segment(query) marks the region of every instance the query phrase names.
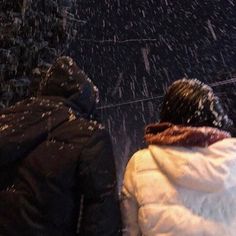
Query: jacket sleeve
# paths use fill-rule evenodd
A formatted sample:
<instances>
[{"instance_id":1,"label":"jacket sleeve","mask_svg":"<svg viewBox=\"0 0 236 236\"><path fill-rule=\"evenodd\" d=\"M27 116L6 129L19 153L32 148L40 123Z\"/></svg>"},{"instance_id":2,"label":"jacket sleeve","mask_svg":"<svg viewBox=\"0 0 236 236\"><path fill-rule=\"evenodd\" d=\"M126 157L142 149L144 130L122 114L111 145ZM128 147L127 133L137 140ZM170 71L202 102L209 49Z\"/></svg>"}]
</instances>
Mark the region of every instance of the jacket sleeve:
<instances>
[{"instance_id":1,"label":"jacket sleeve","mask_svg":"<svg viewBox=\"0 0 236 236\"><path fill-rule=\"evenodd\" d=\"M126 168L124 178L121 195L121 207L122 211L123 227L123 236L141 236L141 231L139 227L138 220L138 206L135 194L135 154L130 160Z\"/></svg>"},{"instance_id":2,"label":"jacket sleeve","mask_svg":"<svg viewBox=\"0 0 236 236\"><path fill-rule=\"evenodd\" d=\"M84 197L83 205L83 209L80 221L79 231L79 235L84 236L116 236L121 235L121 223L120 208L118 196L116 176L115 166L111 142L109 134L104 130L99 130L92 136L81 154L81 160L78 171L79 175L79 180L82 184L82 193Z\"/></svg>"}]
</instances>

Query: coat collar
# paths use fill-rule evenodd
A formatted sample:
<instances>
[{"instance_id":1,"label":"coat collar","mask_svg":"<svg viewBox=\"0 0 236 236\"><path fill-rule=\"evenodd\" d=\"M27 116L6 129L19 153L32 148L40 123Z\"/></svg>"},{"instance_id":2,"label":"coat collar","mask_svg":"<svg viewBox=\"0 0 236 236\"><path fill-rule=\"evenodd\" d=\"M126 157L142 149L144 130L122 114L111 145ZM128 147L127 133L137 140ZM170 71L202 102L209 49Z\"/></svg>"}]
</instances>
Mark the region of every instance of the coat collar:
<instances>
[{"instance_id":1,"label":"coat collar","mask_svg":"<svg viewBox=\"0 0 236 236\"><path fill-rule=\"evenodd\" d=\"M145 132L145 139L148 144L164 145L187 146L205 147L210 145L216 142L230 137L230 134L224 131L222 131L216 128L208 127L196 127L176 125L169 123L158 123L154 124L151 124L146 127Z\"/></svg>"}]
</instances>

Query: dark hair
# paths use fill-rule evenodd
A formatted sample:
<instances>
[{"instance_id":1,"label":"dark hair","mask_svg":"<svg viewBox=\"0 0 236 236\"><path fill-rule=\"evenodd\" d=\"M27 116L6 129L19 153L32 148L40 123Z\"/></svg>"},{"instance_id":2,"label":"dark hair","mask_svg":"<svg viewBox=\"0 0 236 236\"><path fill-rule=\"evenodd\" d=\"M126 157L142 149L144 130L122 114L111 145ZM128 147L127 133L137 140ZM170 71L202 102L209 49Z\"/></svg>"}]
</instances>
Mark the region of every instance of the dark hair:
<instances>
[{"instance_id":1,"label":"dark hair","mask_svg":"<svg viewBox=\"0 0 236 236\"><path fill-rule=\"evenodd\" d=\"M160 115L161 122L169 122L174 124L178 124L196 126L207 126L220 128L224 129L228 127L231 123L220 102L219 98L213 92L212 88L196 79L183 79L175 81L169 88L165 96Z\"/></svg>"}]
</instances>

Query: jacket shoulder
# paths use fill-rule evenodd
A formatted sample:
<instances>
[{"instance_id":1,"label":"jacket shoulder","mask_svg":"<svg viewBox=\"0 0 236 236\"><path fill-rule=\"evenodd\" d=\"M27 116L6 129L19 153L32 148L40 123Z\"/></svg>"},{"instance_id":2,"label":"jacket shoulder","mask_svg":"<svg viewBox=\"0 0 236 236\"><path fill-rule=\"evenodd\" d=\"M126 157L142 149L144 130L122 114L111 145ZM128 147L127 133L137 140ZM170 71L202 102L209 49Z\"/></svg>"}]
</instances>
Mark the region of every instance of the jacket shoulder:
<instances>
[{"instance_id":1,"label":"jacket shoulder","mask_svg":"<svg viewBox=\"0 0 236 236\"><path fill-rule=\"evenodd\" d=\"M103 135L107 134L108 136L108 133L105 128L102 124L94 120L89 120L82 118L75 118L73 121L69 120L66 125L68 132L72 132L73 133L77 136L77 135L87 137L91 137L95 135L99 135L103 134Z\"/></svg>"},{"instance_id":2,"label":"jacket shoulder","mask_svg":"<svg viewBox=\"0 0 236 236\"><path fill-rule=\"evenodd\" d=\"M77 123L79 123L81 127L81 130L90 132L92 134L96 132L96 131L100 131L105 132L105 127L99 122L95 120L89 120L82 118L78 118L77 121Z\"/></svg>"},{"instance_id":3,"label":"jacket shoulder","mask_svg":"<svg viewBox=\"0 0 236 236\"><path fill-rule=\"evenodd\" d=\"M131 168L135 169L135 172L137 172L150 169L151 167L152 169L154 164L156 167L156 164L153 158L152 159L152 155L148 148L144 148L146 149L142 149L134 153L132 157L130 159L127 166L129 169L132 165L133 167Z\"/></svg>"}]
</instances>

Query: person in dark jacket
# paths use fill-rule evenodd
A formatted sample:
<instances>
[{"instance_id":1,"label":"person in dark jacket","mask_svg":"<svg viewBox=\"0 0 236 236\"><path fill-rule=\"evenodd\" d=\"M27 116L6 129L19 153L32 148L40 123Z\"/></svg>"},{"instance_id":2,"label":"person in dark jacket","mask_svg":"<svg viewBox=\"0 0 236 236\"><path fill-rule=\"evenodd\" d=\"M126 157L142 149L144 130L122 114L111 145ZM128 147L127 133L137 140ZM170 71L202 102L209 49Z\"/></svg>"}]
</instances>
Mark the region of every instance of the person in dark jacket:
<instances>
[{"instance_id":1,"label":"person in dark jacket","mask_svg":"<svg viewBox=\"0 0 236 236\"><path fill-rule=\"evenodd\" d=\"M73 236L77 235L88 236L113 236L120 235L120 213L117 189L116 176L112 146L109 134L97 120L96 111L96 105L98 101L98 91L86 74L81 70L70 57L59 57L49 70L45 78L40 85L39 96L28 99L0 112L0 236L12 236L16 235L27 236Z\"/></svg>"}]
</instances>

